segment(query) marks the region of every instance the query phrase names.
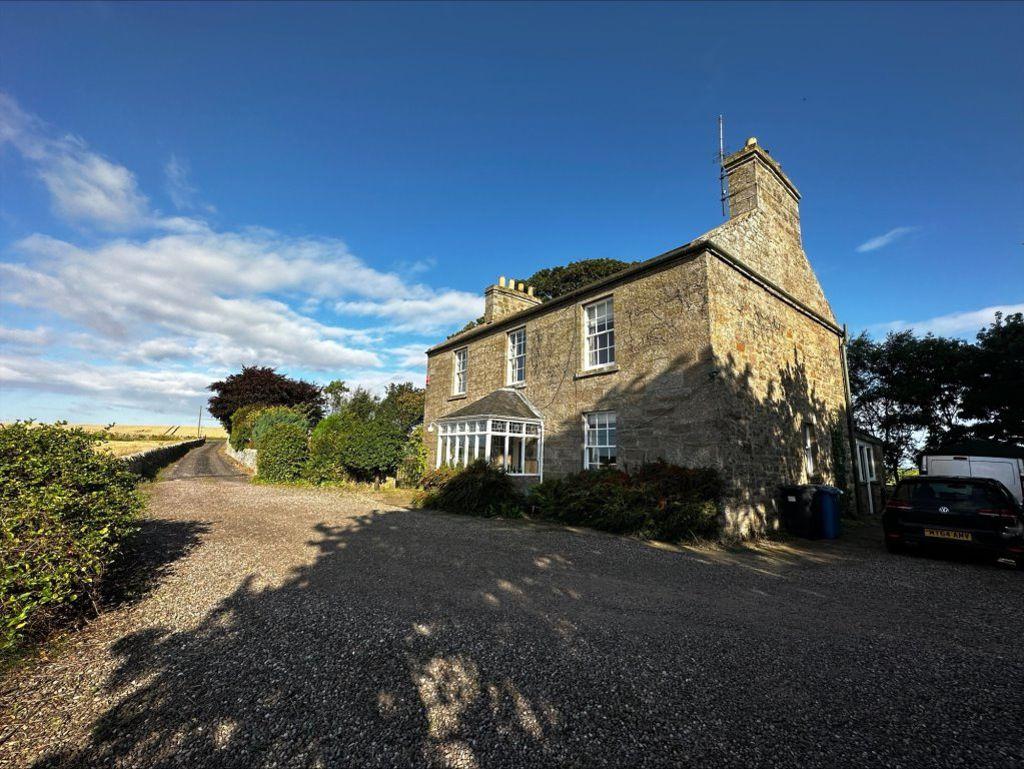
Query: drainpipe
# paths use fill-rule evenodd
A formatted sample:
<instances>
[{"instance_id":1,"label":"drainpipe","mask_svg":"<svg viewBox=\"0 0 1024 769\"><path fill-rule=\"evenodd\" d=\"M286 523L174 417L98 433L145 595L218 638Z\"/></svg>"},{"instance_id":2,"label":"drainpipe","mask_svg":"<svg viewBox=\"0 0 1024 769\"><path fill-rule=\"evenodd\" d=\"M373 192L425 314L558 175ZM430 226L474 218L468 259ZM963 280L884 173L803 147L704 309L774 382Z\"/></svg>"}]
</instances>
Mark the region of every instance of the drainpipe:
<instances>
[{"instance_id":1,"label":"drainpipe","mask_svg":"<svg viewBox=\"0 0 1024 769\"><path fill-rule=\"evenodd\" d=\"M846 411L848 434L848 438L853 476L852 483L855 510L858 517L862 514L861 504L858 493L859 459L857 454L854 427L852 396L849 375L847 353L848 333L846 324L842 325L842 336L840 340L840 347L846 404Z\"/></svg>"}]
</instances>

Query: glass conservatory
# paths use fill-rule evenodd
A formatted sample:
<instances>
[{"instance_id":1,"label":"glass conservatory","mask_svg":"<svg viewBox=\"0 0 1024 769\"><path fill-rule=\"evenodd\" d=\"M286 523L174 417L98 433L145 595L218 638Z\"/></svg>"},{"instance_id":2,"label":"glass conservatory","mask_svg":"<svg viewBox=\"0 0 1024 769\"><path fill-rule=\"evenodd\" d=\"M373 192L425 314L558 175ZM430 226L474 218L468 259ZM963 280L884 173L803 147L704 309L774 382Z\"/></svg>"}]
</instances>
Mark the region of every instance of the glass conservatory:
<instances>
[{"instance_id":1,"label":"glass conservatory","mask_svg":"<svg viewBox=\"0 0 1024 769\"><path fill-rule=\"evenodd\" d=\"M509 475L542 477L543 455L543 422L538 419L531 419L479 416L440 420L436 426L437 437L436 466L463 467L478 459L486 459L492 467L504 469Z\"/></svg>"}]
</instances>

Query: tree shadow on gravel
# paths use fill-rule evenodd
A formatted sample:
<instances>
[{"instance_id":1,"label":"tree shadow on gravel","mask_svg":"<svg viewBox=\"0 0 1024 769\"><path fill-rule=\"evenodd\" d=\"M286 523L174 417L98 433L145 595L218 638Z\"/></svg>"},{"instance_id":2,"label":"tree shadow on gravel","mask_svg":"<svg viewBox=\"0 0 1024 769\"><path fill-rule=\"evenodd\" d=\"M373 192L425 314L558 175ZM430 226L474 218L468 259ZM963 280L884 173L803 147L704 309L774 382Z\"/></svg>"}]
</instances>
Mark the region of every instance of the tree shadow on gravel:
<instances>
[{"instance_id":1,"label":"tree shadow on gravel","mask_svg":"<svg viewBox=\"0 0 1024 769\"><path fill-rule=\"evenodd\" d=\"M834 758L834 744L818 735L841 732L860 746L871 731L894 719L904 725L888 746L895 764L944 735L935 720L934 696L922 712L937 673L927 664L912 664L924 652L903 638L900 651L886 650L882 666L871 643L885 625L884 617L861 617L847 627L825 630L819 625L845 611L836 601L807 596L794 579L786 600L775 600L787 584L785 576L714 563L696 554L660 552L632 540L418 512L373 512L312 530L315 558L275 585L251 574L193 629L146 628L121 639L112 649L117 664L104 686L117 702L95 721L86 747L41 758L35 767L316 767L659 766L704 763L826 764ZM961 695L961 723L975 723L985 708ZM976 726L969 736L974 755L985 755L987 735ZM985 690L1003 703L1014 693L1009 682ZM1004 736L1000 719L993 719L993 735ZM878 697L888 701L880 720ZM836 661L849 668L837 677Z\"/></svg>"},{"instance_id":2,"label":"tree shadow on gravel","mask_svg":"<svg viewBox=\"0 0 1024 769\"><path fill-rule=\"evenodd\" d=\"M125 542L119 555L108 572L102 586L100 598L103 607L108 610L126 604L135 602L144 597L164 579L175 562L187 556L201 541L210 528L208 523L193 521L142 519L139 524L138 531Z\"/></svg>"}]
</instances>

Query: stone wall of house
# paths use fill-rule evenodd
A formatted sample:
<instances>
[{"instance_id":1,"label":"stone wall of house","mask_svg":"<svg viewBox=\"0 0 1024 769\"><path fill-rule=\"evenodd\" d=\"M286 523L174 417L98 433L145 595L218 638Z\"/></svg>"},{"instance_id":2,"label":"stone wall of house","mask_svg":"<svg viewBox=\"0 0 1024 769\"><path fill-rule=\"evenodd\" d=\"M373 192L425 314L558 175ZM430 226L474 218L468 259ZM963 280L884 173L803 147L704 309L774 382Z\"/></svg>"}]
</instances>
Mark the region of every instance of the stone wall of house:
<instances>
[{"instance_id":1,"label":"stone wall of house","mask_svg":"<svg viewBox=\"0 0 1024 769\"><path fill-rule=\"evenodd\" d=\"M715 460L717 439L712 430L714 384L709 376L711 361L708 321L707 256L702 254L685 261L532 317L525 321L527 343L526 382L521 392L545 417L544 470L546 477L580 471L583 465L583 413L613 409L617 414L620 463L628 466L659 458L685 465L706 465ZM429 355L425 438L431 467L435 461L436 435L428 429L435 420L506 385L506 336L518 324L498 325L492 333L468 341L467 395L453 397L453 350L448 349ZM583 372L583 304L612 295L615 309L616 366L602 372Z\"/></svg>"},{"instance_id":2,"label":"stone wall of house","mask_svg":"<svg viewBox=\"0 0 1024 769\"><path fill-rule=\"evenodd\" d=\"M841 476L834 465L834 441L841 441L841 455L846 466L846 479L852 480L840 335L797 310L720 259L710 262L709 275L712 345L717 373L719 419L715 429L720 438L719 465L725 474L731 490L727 516L731 527L741 534L773 528L777 519L776 501L779 484L821 482L836 485ZM814 476L806 471L802 430L804 423L812 423L817 442Z\"/></svg>"},{"instance_id":3,"label":"stone wall of house","mask_svg":"<svg viewBox=\"0 0 1024 769\"><path fill-rule=\"evenodd\" d=\"M730 220L700 237L723 247L742 262L828 319L834 321L834 316L804 251L802 241L798 191L776 162L752 138L745 148L726 159L726 172L728 176Z\"/></svg>"}]
</instances>

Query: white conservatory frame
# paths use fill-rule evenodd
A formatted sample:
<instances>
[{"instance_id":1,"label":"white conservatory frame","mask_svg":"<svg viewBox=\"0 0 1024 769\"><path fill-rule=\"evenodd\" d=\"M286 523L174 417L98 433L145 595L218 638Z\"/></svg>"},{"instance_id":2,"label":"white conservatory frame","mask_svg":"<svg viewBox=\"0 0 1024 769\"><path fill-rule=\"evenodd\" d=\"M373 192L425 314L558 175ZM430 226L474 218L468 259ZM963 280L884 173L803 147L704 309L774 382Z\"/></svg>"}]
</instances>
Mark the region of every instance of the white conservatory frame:
<instances>
[{"instance_id":1,"label":"white conservatory frame","mask_svg":"<svg viewBox=\"0 0 1024 769\"><path fill-rule=\"evenodd\" d=\"M438 420L434 425L437 434L435 467L447 466L462 467L477 459L483 458L489 461L496 441L502 441L501 468L511 476L543 478L544 440L543 420L495 415L476 415ZM537 441L537 472L516 472L509 469L508 463L510 443L520 437L518 466L525 471L527 441L533 439Z\"/></svg>"}]
</instances>

